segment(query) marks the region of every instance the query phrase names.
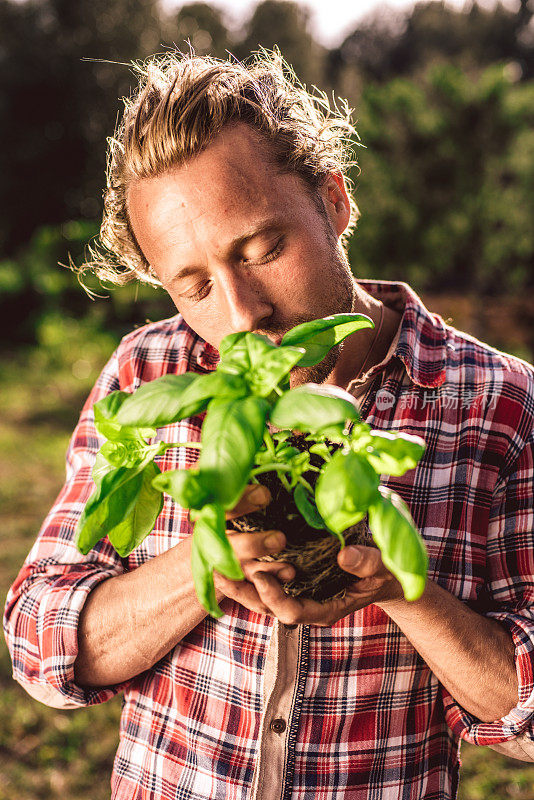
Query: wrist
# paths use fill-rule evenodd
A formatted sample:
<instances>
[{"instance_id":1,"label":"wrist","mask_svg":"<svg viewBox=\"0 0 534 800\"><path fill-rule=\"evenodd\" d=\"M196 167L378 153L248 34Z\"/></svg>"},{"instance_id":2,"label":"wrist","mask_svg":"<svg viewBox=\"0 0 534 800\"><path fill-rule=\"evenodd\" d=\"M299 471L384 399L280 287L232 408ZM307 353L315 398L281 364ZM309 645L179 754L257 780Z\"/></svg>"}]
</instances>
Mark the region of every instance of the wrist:
<instances>
[{"instance_id":1,"label":"wrist","mask_svg":"<svg viewBox=\"0 0 534 800\"><path fill-rule=\"evenodd\" d=\"M436 588L439 592L439 587L432 580L427 579L424 591L418 599L409 601L405 598L400 584L396 581L398 589L392 593L393 595L381 601L374 603L379 607L395 621L411 615L414 612L418 613L425 608L429 608L432 604Z\"/></svg>"}]
</instances>

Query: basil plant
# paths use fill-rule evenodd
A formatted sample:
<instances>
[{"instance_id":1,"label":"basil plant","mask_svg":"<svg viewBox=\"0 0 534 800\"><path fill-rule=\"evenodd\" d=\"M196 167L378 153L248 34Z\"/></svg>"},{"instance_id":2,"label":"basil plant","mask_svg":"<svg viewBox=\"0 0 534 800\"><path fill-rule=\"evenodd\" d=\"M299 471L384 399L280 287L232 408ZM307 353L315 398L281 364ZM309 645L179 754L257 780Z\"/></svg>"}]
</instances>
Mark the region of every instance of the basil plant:
<instances>
[{"instance_id":1,"label":"basil plant","mask_svg":"<svg viewBox=\"0 0 534 800\"><path fill-rule=\"evenodd\" d=\"M427 569L427 552L405 504L399 496L379 483L380 474L398 476L415 467L424 451L424 440L411 435L373 430L362 419L346 391L312 383L289 389L289 373L294 366L309 367L318 364L334 346L359 329L373 326L372 320L363 314L339 314L301 324L287 332L278 346L265 336L247 332L232 333L221 341L218 369L208 374L163 375L131 393L116 390L94 405L95 427L105 440L97 455L92 475L96 488L85 507L76 531L76 547L86 555L105 535L122 558L129 554L150 534L161 511L164 491L189 512L193 523L192 572L199 601L214 618L222 615L215 598L213 570L235 581L245 578L227 535L225 512L236 505L248 484L265 472L275 470L286 489L292 493L298 509L310 527L329 530L344 545L343 532L368 514L369 527L387 568L398 578L407 600L415 600L423 593ZM206 411L200 442L151 443L158 428ZM170 447L200 447L199 459L192 468L161 472L154 459ZM285 441L295 430L306 435L309 452L290 447ZM311 470L319 473L314 489L303 475ZM310 464L310 452L319 455L323 463L319 468Z\"/></svg>"}]
</instances>

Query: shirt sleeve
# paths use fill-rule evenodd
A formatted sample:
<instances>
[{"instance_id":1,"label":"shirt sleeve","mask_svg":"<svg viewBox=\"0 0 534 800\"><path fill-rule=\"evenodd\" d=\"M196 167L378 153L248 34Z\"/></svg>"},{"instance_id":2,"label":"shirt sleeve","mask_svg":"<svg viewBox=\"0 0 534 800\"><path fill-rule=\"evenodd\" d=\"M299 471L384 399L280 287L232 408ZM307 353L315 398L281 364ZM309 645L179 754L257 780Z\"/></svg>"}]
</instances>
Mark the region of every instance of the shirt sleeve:
<instances>
[{"instance_id":1,"label":"shirt sleeve","mask_svg":"<svg viewBox=\"0 0 534 800\"><path fill-rule=\"evenodd\" d=\"M69 444L66 462L66 481L44 523L32 548L7 596L4 615L4 633L12 659L14 679L22 685L31 696L52 707L71 708L104 702L122 690L128 683L102 688L83 688L74 681L74 664L78 651L77 632L80 613L89 593L101 582L125 571L121 559L105 538L87 556L83 556L75 546L74 537L76 526L84 507L94 488L91 473L101 442L95 429L92 405L102 397L119 388L118 357L114 354L102 372L86 402Z\"/></svg>"},{"instance_id":2,"label":"shirt sleeve","mask_svg":"<svg viewBox=\"0 0 534 800\"><path fill-rule=\"evenodd\" d=\"M534 486L534 436L532 431L512 470L503 482L491 510L487 544L487 577L485 609L483 615L496 620L509 631L515 647L515 663L519 687L517 704L502 718L493 722L483 722L463 709L442 686L442 690L447 724L457 735L474 744L492 746L518 737L523 750L534 759L534 516L533 508Z\"/></svg>"}]
</instances>

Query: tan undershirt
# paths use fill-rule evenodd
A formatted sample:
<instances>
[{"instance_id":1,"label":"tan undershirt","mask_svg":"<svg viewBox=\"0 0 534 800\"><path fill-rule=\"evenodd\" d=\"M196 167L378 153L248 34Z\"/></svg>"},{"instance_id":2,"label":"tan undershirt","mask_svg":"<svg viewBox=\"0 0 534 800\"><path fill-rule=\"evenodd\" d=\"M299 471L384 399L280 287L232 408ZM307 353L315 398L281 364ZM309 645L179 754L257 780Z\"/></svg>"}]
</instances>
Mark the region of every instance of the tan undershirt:
<instances>
[{"instance_id":1,"label":"tan undershirt","mask_svg":"<svg viewBox=\"0 0 534 800\"><path fill-rule=\"evenodd\" d=\"M392 357L396 349L400 336L402 315L398 311L388 308L384 303L384 321L388 321L372 350L378 355L370 364L368 369L361 375L351 381L345 389L354 397L359 408L369 389L374 382L378 373L384 369L386 373L393 367Z\"/></svg>"}]
</instances>

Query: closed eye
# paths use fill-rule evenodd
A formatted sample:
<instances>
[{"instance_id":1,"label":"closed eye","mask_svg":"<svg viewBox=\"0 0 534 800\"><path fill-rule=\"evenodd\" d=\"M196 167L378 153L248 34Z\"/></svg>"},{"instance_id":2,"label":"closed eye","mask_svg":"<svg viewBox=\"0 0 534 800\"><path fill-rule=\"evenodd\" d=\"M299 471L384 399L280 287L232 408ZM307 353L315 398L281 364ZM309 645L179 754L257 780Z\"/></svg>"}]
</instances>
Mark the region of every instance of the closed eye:
<instances>
[{"instance_id":1,"label":"closed eye","mask_svg":"<svg viewBox=\"0 0 534 800\"><path fill-rule=\"evenodd\" d=\"M240 259L240 263L245 264L262 264L267 263L275 259L280 253L283 249L284 243L284 237L281 237L276 243L274 247L266 254L258 259L250 259L244 258Z\"/></svg>"},{"instance_id":2,"label":"closed eye","mask_svg":"<svg viewBox=\"0 0 534 800\"><path fill-rule=\"evenodd\" d=\"M277 242L273 248L265 255L258 259L253 259L241 258L240 263L247 266L260 265L266 264L276 259L282 251L284 246L284 236L277 241ZM194 294L185 296L192 302L197 302L203 299L208 295L213 281L206 281Z\"/></svg>"}]
</instances>

